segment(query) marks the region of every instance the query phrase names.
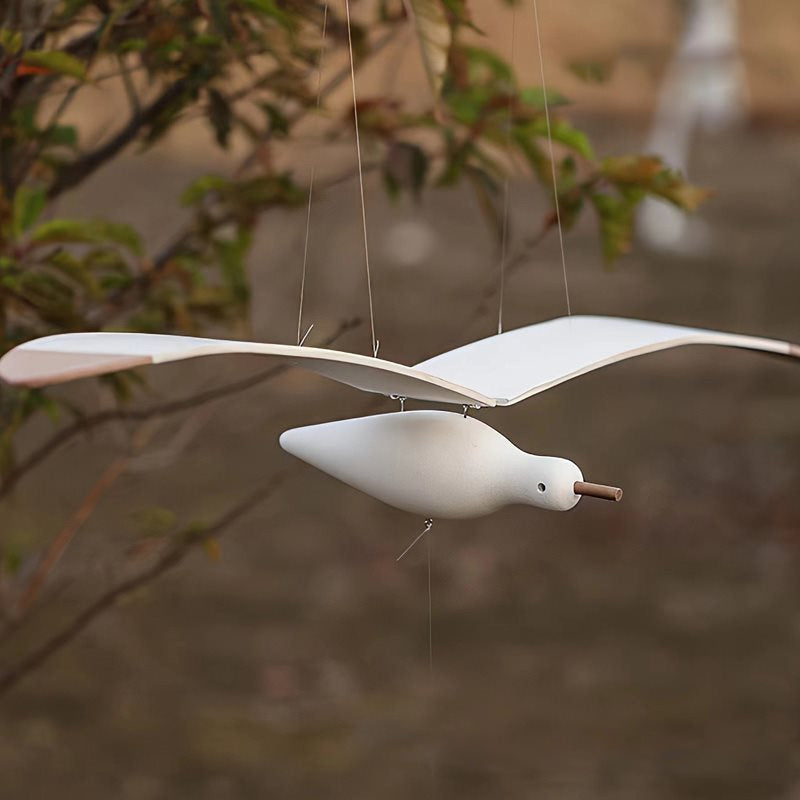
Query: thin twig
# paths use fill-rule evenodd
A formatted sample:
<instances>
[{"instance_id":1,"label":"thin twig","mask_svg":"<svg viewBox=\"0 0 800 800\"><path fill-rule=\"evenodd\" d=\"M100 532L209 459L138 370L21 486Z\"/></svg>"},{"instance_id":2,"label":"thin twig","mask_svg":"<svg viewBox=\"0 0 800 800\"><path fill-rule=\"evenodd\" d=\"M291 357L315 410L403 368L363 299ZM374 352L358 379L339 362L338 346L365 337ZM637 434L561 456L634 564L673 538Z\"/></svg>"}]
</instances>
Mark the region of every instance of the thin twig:
<instances>
[{"instance_id":1,"label":"thin twig","mask_svg":"<svg viewBox=\"0 0 800 800\"><path fill-rule=\"evenodd\" d=\"M163 90L160 95L137 114L132 115L126 125L105 143L62 168L48 190L47 195L49 200L53 200L65 191L72 188L83 181L135 140L141 130L155 121L186 93L190 90L195 79L190 75L179 79Z\"/></svg>"},{"instance_id":2,"label":"thin twig","mask_svg":"<svg viewBox=\"0 0 800 800\"><path fill-rule=\"evenodd\" d=\"M155 427L145 422L132 438L132 445L128 454L114 458L98 479L92 486L78 507L48 546L33 573L21 592L15 611L17 618L23 617L38 597L47 579L77 534L94 512L98 504L126 470L134 456L143 450L155 432Z\"/></svg>"},{"instance_id":3,"label":"thin twig","mask_svg":"<svg viewBox=\"0 0 800 800\"><path fill-rule=\"evenodd\" d=\"M141 102L132 78L131 74L137 71L140 67L129 68L125 66L121 56L118 58L122 68L119 74L121 75L131 109L132 112L135 116L141 114Z\"/></svg>"},{"instance_id":4,"label":"thin twig","mask_svg":"<svg viewBox=\"0 0 800 800\"><path fill-rule=\"evenodd\" d=\"M102 498L125 470L131 456L121 456L114 459L91 488L79 506L49 545L24 588L16 605L14 616L18 619L25 615L38 596L48 577L77 533L89 518Z\"/></svg>"},{"instance_id":5,"label":"thin twig","mask_svg":"<svg viewBox=\"0 0 800 800\"><path fill-rule=\"evenodd\" d=\"M180 538L156 559L153 564L116 584L102 594L75 617L66 626L4 673L0 674L0 694L8 691L28 675L39 668L76 637L101 614L115 606L119 600L143 587L181 563L195 546L220 535L247 513L269 498L286 480L292 469L277 473L270 481L218 518L212 525L201 530L189 532Z\"/></svg>"}]
</instances>

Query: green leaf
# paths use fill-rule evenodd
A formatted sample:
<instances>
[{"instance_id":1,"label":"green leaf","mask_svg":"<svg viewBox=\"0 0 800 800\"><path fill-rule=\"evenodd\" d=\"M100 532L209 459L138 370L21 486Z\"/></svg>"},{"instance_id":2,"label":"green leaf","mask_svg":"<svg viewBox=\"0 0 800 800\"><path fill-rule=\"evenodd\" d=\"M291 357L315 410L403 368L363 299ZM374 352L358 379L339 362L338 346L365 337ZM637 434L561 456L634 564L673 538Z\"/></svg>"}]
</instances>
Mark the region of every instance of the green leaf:
<instances>
[{"instance_id":1,"label":"green leaf","mask_svg":"<svg viewBox=\"0 0 800 800\"><path fill-rule=\"evenodd\" d=\"M553 140L562 144L589 160L594 159L594 152L587 135L564 120L552 120L551 125L551 133Z\"/></svg>"},{"instance_id":2,"label":"green leaf","mask_svg":"<svg viewBox=\"0 0 800 800\"><path fill-rule=\"evenodd\" d=\"M161 538L173 532L176 526L177 521L177 517L175 513L169 509L157 506L138 510L133 515L135 524L138 530L139 535L144 538Z\"/></svg>"},{"instance_id":3,"label":"green leaf","mask_svg":"<svg viewBox=\"0 0 800 800\"><path fill-rule=\"evenodd\" d=\"M185 206L191 206L196 204L202 200L210 193L216 191L220 192L229 188L231 183L228 179L218 175L210 174L198 178L186 187L181 196L181 203Z\"/></svg>"},{"instance_id":4,"label":"green leaf","mask_svg":"<svg viewBox=\"0 0 800 800\"><path fill-rule=\"evenodd\" d=\"M619 187L636 186L650 194L660 197L687 211L694 211L712 195L711 191L687 182L681 173L666 167L660 158L653 156L623 156L604 159L600 165L601 172L606 178Z\"/></svg>"},{"instance_id":5,"label":"green leaf","mask_svg":"<svg viewBox=\"0 0 800 800\"><path fill-rule=\"evenodd\" d=\"M59 248L47 257L46 263L49 268L61 274L78 286L82 287L90 297L100 297L100 287L91 269L87 259L80 259L67 249Z\"/></svg>"},{"instance_id":6,"label":"green leaf","mask_svg":"<svg viewBox=\"0 0 800 800\"><path fill-rule=\"evenodd\" d=\"M279 6L274 0L243 0L244 5L273 19L289 31L293 28L292 17L282 9Z\"/></svg>"},{"instance_id":7,"label":"green leaf","mask_svg":"<svg viewBox=\"0 0 800 800\"><path fill-rule=\"evenodd\" d=\"M128 370L116 373L110 373L105 375L99 376L98 380L109 388L118 402L123 403L130 401L135 394L136 389L142 387L145 383L145 379L134 370Z\"/></svg>"},{"instance_id":8,"label":"green leaf","mask_svg":"<svg viewBox=\"0 0 800 800\"><path fill-rule=\"evenodd\" d=\"M447 104L454 118L461 123L468 126L474 126L482 117L485 109L494 95L493 90L486 86L472 85L466 89L446 92L445 96Z\"/></svg>"},{"instance_id":9,"label":"green leaf","mask_svg":"<svg viewBox=\"0 0 800 800\"><path fill-rule=\"evenodd\" d=\"M660 158L652 156L637 156L607 157L600 162L600 169L602 174L615 183L635 184L642 184L651 182L658 174L664 170L664 165Z\"/></svg>"},{"instance_id":10,"label":"green leaf","mask_svg":"<svg viewBox=\"0 0 800 800\"><path fill-rule=\"evenodd\" d=\"M469 69L469 79L471 84L478 83L484 84L501 82L510 85L514 80L513 72L509 64L492 51L487 49L473 46L463 47Z\"/></svg>"},{"instance_id":11,"label":"green leaf","mask_svg":"<svg viewBox=\"0 0 800 800\"><path fill-rule=\"evenodd\" d=\"M4 550L2 556L2 571L8 575L13 576L17 574L23 563L23 557L22 552L18 549L9 547L7 546Z\"/></svg>"},{"instance_id":12,"label":"green leaf","mask_svg":"<svg viewBox=\"0 0 800 800\"><path fill-rule=\"evenodd\" d=\"M131 38L123 40L118 46L117 49L119 53L137 52L141 52L146 50L148 46L148 41L144 38Z\"/></svg>"},{"instance_id":13,"label":"green leaf","mask_svg":"<svg viewBox=\"0 0 800 800\"><path fill-rule=\"evenodd\" d=\"M549 133L554 141L559 143L589 160L594 160L594 152L587 135L564 120L552 119ZM515 127L514 137L518 142L522 143L526 137L548 138L547 122L544 116L539 117Z\"/></svg>"},{"instance_id":14,"label":"green leaf","mask_svg":"<svg viewBox=\"0 0 800 800\"><path fill-rule=\"evenodd\" d=\"M568 231L572 229L577 221L583 208L585 199L583 190L578 184L578 177L577 166L572 156L566 156L557 166L557 177L556 182L559 206L559 214L555 216L555 208L553 213L555 224L560 220L564 230Z\"/></svg>"},{"instance_id":15,"label":"green leaf","mask_svg":"<svg viewBox=\"0 0 800 800\"><path fill-rule=\"evenodd\" d=\"M266 102L260 105L266 115L269 122L269 133L274 136L282 138L289 134L290 126L290 122L287 116L274 104Z\"/></svg>"},{"instance_id":16,"label":"green leaf","mask_svg":"<svg viewBox=\"0 0 800 800\"><path fill-rule=\"evenodd\" d=\"M70 147L76 147L78 140L78 136L76 127L72 126L59 125L55 125L45 130L43 134L49 144Z\"/></svg>"},{"instance_id":17,"label":"green leaf","mask_svg":"<svg viewBox=\"0 0 800 800\"><path fill-rule=\"evenodd\" d=\"M644 194L639 190L629 190L618 196L597 192L591 193L590 198L597 213L600 226L600 232L604 256L607 263L611 263L629 251L632 245L635 209Z\"/></svg>"},{"instance_id":18,"label":"green leaf","mask_svg":"<svg viewBox=\"0 0 800 800\"><path fill-rule=\"evenodd\" d=\"M222 275L231 297L236 304L245 304L249 298L249 286L246 271L246 258L251 242L250 233L241 229L235 239L219 239L214 242L215 249L219 262Z\"/></svg>"},{"instance_id":19,"label":"green leaf","mask_svg":"<svg viewBox=\"0 0 800 800\"><path fill-rule=\"evenodd\" d=\"M549 158L540 147L537 137L532 134L526 127L516 126L512 131L512 140L522 152L535 174L542 183L552 183L551 171Z\"/></svg>"},{"instance_id":20,"label":"green leaf","mask_svg":"<svg viewBox=\"0 0 800 800\"><path fill-rule=\"evenodd\" d=\"M228 8L227 0L207 0L207 6L210 12L211 18L216 28L226 37L231 35L233 31L231 23L231 15Z\"/></svg>"},{"instance_id":21,"label":"green leaf","mask_svg":"<svg viewBox=\"0 0 800 800\"><path fill-rule=\"evenodd\" d=\"M696 186L680 178L666 180L655 188L654 193L670 202L685 211L691 212L697 210L701 204L713 196L713 191L705 188Z\"/></svg>"},{"instance_id":22,"label":"green leaf","mask_svg":"<svg viewBox=\"0 0 800 800\"><path fill-rule=\"evenodd\" d=\"M568 68L570 72L585 83L594 84L603 84L609 80L614 70L614 61L611 59L603 60L581 60L573 61L568 64Z\"/></svg>"},{"instance_id":23,"label":"green leaf","mask_svg":"<svg viewBox=\"0 0 800 800\"><path fill-rule=\"evenodd\" d=\"M438 180L439 186L453 186L462 176L473 146L470 141L460 142L456 140L451 131L445 129L444 134L446 147L445 150L445 166Z\"/></svg>"},{"instance_id":24,"label":"green leaf","mask_svg":"<svg viewBox=\"0 0 800 800\"><path fill-rule=\"evenodd\" d=\"M82 80L86 80L86 66L82 61L63 51L57 51L29 50L24 53L21 60L26 66L42 68L54 73Z\"/></svg>"},{"instance_id":25,"label":"green leaf","mask_svg":"<svg viewBox=\"0 0 800 800\"><path fill-rule=\"evenodd\" d=\"M19 236L30 228L38 219L46 204L46 194L43 189L26 186L21 186L17 191L14 197L13 212L13 229L15 236Z\"/></svg>"},{"instance_id":26,"label":"green leaf","mask_svg":"<svg viewBox=\"0 0 800 800\"><path fill-rule=\"evenodd\" d=\"M437 99L441 93L445 72L447 67L449 52L452 42L452 32L443 6L440 0L409 0L413 15L420 48L428 79L434 95Z\"/></svg>"},{"instance_id":27,"label":"green leaf","mask_svg":"<svg viewBox=\"0 0 800 800\"><path fill-rule=\"evenodd\" d=\"M45 223L36 228L31 237L32 244L45 244L79 243L88 244L113 244L121 246L140 256L144 253L140 237L134 228L127 224L111 222L103 220L82 220L56 219Z\"/></svg>"},{"instance_id":28,"label":"green leaf","mask_svg":"<svg viewBox=\"0 0 800 800\"><path fill-rule=\"evenodd\" d=\"M61 407L55 399L43 392L40 395L40 400L39 407L49 418L53 422L59 422L61 418Z\"/></svg>"},{"instance_id":29,"label":"green leaf","mask_svg":"<svg viewBox=\"0 0 800 800\"><path fill-rule=\"evenodd\" d=\"M538 110L543 110L545 107L545 100L546 98L548 108L570 105L570 101L563 95L556 91L548 89L546 93L542 87L525 87L519 93L519 98L521 102Z\"/></svg>"},{"instance_id":30,"label":"green leaf","mask_svg":"<svg viewBox=\"0 0 800 800\"><path fill-rule=\"evenodd\" d=\"M6 54L17 54L23 45L23 38L21 33L7 28L0 28L0 47L2 47Z\"/></svg>"}]
</instances>

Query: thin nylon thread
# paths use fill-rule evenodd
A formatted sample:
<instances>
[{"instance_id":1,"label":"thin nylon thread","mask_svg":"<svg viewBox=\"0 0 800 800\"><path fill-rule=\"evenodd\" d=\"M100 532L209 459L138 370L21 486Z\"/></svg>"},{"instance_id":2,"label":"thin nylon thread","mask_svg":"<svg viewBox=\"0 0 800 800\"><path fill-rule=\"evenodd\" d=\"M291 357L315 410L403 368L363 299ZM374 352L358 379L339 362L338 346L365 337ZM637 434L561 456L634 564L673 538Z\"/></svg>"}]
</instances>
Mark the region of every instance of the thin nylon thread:
<instances>
[{"instance_id":1,"label":"thin nylon thread","mask_svg":"<svg viewBox=\"0 0 800 800\"><path fill-rule=\"evenodd\" d=\"M309 247L311 212L316 169L316 164L313 163L309 186L302 271L297 329L297 344L301 345L305 340L310 332L311 328L301 337L303 311ZM326 38L328 10L327 2L324 7L324 12L321 36L321 44L317 67L317 80L316 109L319 110L321 101L322 67Z\"/></svg>"},{"instance_id":2,"label":"thin nylon thread","mask_svg":"<svg viewBox=\"0 0 800 800\"><path fill-rule=\"evenodd\" d=\"M503 330L503 318L505 287L505 281L509 212L509 178L507 174L504 183L501 241L500 268L500 279L497 333L501 334ZM514 96L513 91L509 96L507 121L506 126L506 149L510 149L513 104ZM510 60L513 74L515 62L515 39L516 17L516 6L512 10Z\"/></svg>"},{"instance_id":3,"label":"thin nylon thread","mask_svg":"<svg viewBox=\"0 0 800 800\"><path fill-rule=\"evenodd\" d=\"M353 48L352 43L350 4L349 0L345 0L351 79L355 133L362 218L367 286L369 303L369 313L373 356L377 356L379 344L376 338L375 329L371 278L369 256L364 188L362 160L359 129L356 91Z\"/></svg>"},{"instance_id":4,"label":"thin nylon thread","mask_svg":"<svg viewBox=\"0 0 800 800\"><path fill-rule=\"evenodd\" d=\"M558 194L556 168L554 154L552 133L544 65L539 16L537 0L532 0L537 41L539 61L547 134L553 186L554 202L556 214L560 248L563 277L568 317L572 315L567 273L563 232Z\"/></svg>"},{"instance_id":5,"label":"thin nylon thread","mask_svg":"<svg viewBox=\"0 0 800 800\"><path fill-rule=\"evenodd\" d=\"M429 667L429 673L432 680L433 674L433 648L432 603L432 584L431 573L432 551L432 536L426 537L427 563L428 595L428 645Z\"/></svg>"}]
</instances>

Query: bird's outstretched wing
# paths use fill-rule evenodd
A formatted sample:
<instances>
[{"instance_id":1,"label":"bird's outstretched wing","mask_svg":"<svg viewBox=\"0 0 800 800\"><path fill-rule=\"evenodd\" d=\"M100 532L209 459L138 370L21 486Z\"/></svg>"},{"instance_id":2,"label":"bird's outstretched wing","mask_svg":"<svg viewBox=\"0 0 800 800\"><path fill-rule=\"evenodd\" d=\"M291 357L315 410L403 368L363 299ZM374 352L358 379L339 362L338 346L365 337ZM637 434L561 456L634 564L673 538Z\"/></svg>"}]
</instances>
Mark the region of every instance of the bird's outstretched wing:
<instances>
[{"instance_id":1,"label":"bird's outstretched wing","mask_svg":"<svg viewBox=\"0 0 800 800\"><path fill-rule=\"evenodd\" d=\"M218 354L250 353L279 359L365 391L437 402L485 406L511 405L589 371L640 355L687 344L709 344L757 350L800 358L800 346L781 341L629 319L607 317L575 316L539 323L468 344L410 367L384 360L346 352L301 346L231 341L180 336L125 333L89 333L61 334L30 341L12 350L0 359L0 378L12 384L38 386L145 365Z\"/></svg>"},{"instance_id":2,"label":"bird's outstretched wing","mask_svg":"<svg viewBox=\"0 0 800 800\"><path fill-rule=\"evenodd\" d=\"M33 387L63 382L83 377L100 375L139 366L221 354L258 354L301 367L365 391L421 399L434 402L494 406L493 399L401 364L347 352L303 346L233 341L172 335L109 332L61 334L31 340L11 350L0 359L0 377L8 383Z\"/></svg>"},{"instance_id":3,"label":"bird's outstretched wing","mask_svg":"<svg viewBox=\"0 0 800 800\"><path fill-rule=\"evenodd\" d=\"M800 346L782 341L632 319L595 316L573 316L554 319L476 341L417 364L414 368L430 375L469 387L494 399L496 406L511 405L588 372L629 358L688 344L707 344L755 350L800 358Z\"/></svg>"}]
</instances>

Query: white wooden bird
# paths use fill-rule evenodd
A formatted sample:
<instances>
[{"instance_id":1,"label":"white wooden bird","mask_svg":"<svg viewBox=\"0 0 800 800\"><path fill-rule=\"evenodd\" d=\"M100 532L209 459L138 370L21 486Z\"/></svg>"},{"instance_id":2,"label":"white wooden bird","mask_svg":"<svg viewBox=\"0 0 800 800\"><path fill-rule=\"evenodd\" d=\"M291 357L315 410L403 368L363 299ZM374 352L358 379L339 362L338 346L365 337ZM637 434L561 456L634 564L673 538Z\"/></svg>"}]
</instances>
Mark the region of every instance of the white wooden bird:
<instances>
[{"instance_id":1,"label":"white wooden bird","mask_svg":"<svg viewBox=\"0 0 800 800\"><path fill-rule=\"evenodd\" d=\"M282 434L280 441L285 450L352 486L395 507L429 518L459 518L485 515L507 504L521 503L551 510L570 510L584 494L618 501L620 489L584 482L580 469L568 459L525 454L488 425L467 415L467 409L509 406L585 373L633 357L683 345L704 344L749 349L800 359L800 345L764 338L622 318L591 316L572 316L542 322L470 343L410 367L389 361L348 352L302 346L138 333L75 333L54 335L26 342L0 358L0 378L12 384L35 387L142 366L218 354L254 353L283 361L368 392L460 406L464 413L430 410L384 414L293 429Z\"/></svg>"}]
</instances>

